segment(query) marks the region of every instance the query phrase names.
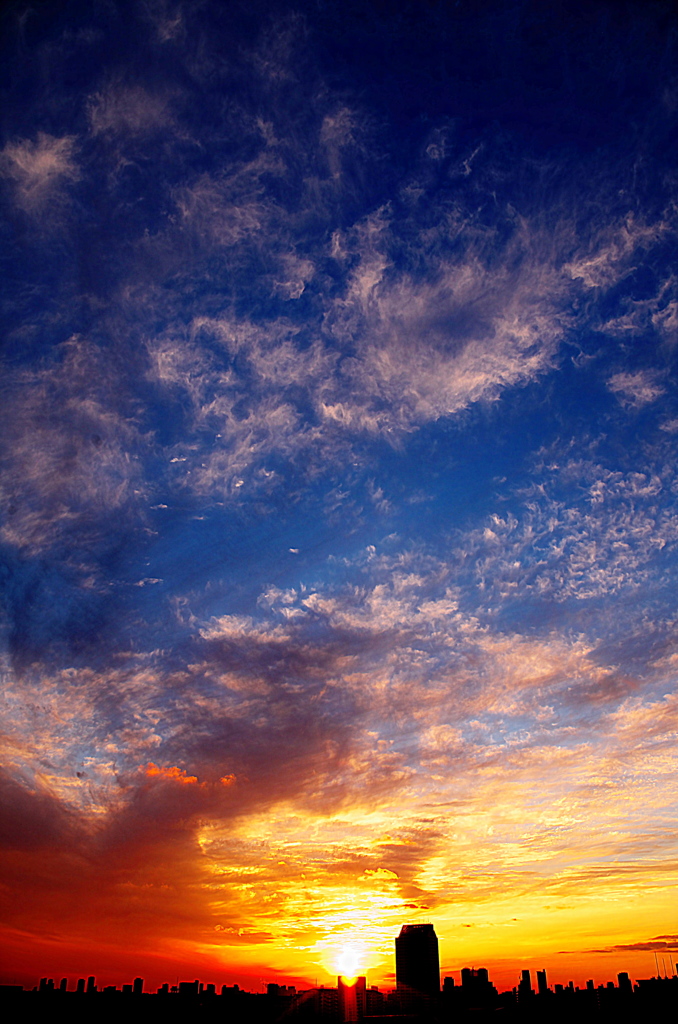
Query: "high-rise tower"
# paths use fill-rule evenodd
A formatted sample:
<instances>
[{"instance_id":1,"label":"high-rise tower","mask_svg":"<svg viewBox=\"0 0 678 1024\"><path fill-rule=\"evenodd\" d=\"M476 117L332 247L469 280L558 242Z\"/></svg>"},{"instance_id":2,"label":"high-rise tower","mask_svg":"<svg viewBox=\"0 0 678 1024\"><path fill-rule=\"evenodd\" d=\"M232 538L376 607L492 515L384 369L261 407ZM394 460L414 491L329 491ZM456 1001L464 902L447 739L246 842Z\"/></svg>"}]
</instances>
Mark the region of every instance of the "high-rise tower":
<instances>
[{"instance_id":1,"label":"high-rise tower","mask_svg":"<svg viewBox=\"0 0 678 1024\"><path fill-rule=\"evenodd\" d=\"M396 976L397 990L401 1000L409 1000L423 997L434 998L440 994L440 976L438 942L432 923L403 925L399 936L395 939L396 957Z\"/></svg>"}]
</instances>

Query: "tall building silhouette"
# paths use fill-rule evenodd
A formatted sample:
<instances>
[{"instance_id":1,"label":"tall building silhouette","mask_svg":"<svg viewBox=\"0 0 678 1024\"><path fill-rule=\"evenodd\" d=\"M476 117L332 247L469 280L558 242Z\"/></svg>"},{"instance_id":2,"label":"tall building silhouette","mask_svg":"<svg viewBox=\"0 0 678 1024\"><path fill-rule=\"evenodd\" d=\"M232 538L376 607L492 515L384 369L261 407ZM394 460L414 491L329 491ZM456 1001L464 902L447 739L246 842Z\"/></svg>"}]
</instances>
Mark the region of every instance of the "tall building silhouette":
<instances>
[{"instance_id":1,"label":"tall building silhouette","mask_svg":"<svg viewBox=\"0 0 678 1024\"><path fill-rule=\"evenodd\" d=\"M349 979L338 975L338 986L339 1020L344 1024L362 1020L365 1013L366 999L366 976L361 976Z\"/></svg>"},{"instance_id":2,"label":"tall building silhouette","mask_svg":"<svg viewBox=\"0 0 678 1024\"><path fill-rule=\"evenodd\" d=\"M438 941L432 923L403 925L399 936L395 939L396 959L396 983L398 995L404 1005L425 998L429 999L437 997L440 992L440 975Z\"/></svg>"},{"instance_id":3,"label":"tall building silhouette","mask_svg":"<svg viewBox=\"0 0 678 1024\"><path fill-rule=\"evenodd\" d=\"M526 1002L535 994L532 988L530 970L525 968L521 973L521 978L518 987L518 996L519 1002Z\"/></svg>"}]
</instances>

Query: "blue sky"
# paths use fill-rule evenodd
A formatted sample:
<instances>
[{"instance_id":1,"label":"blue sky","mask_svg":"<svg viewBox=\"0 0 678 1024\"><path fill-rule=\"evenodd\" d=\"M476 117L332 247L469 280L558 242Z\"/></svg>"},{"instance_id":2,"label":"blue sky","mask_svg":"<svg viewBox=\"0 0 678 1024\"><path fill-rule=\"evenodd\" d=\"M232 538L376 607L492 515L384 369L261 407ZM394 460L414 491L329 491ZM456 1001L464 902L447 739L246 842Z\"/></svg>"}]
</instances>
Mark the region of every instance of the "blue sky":
<instances>
[{"instance_id":1,"label":"blue sky","mask_svg":"<svg viewBox=\"0 0 678 1024\"><path fill-rule=\"evenodd\" d=\"M5 3L2 14L3 373L1 467L6 858L14 893L5 900L6 942L16 971L27 971L47 933L76 949L91 945L94 918L109 922L100 962L121 946L125 920L137 920L140 952L166 942L168 963L198 948L206 962L312 977L345 932L384 975L389 938L406 917L441 920L449 970L463 958L470 914L476 953L490 962L510 940L490 929L523 902L522 951L573 930L574 950L673 943L675 864L676 483L678 292L676 273L676 21L669 3L111 3ZM280 870L296 850L314 896ZM544 908L544 892L567 892L569 910ZM84 885L93 917L72 910ZM246 889L254 875L268 909ZM600 900L621 904L601 921Z\"/></svg>"}]
</instances>

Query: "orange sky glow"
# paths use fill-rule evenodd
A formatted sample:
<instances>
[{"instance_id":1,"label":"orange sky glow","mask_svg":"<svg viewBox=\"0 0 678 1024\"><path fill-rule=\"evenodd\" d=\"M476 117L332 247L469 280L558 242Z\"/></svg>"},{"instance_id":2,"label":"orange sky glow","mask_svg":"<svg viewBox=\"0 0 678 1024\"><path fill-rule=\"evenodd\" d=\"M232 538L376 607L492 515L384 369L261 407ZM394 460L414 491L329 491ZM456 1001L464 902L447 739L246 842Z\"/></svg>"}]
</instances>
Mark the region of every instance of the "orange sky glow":
<instances>
[{"instance_id":1,"label":"orange sky glow","mask_svg":"<svg viewBox=\"0 0 678 1024\"><path fill-rule=\"evenodd\" d=\"M446 758L431 751L432 770L422 781L413 773L402 783L397 803L366 785L344 793L341 807L330 814L301 802L282 802L259 813L243 812L227 823L194 819L192 835L180 828L157 844L152 837L122 835L94 860L80 856L76 846L46 858L44 851L5 855L5 877L31 878L30 898L20 901L4 941L15 949L13 976L29 983L36 970L61 975L97 974L102 984L140 973L151 986L189 976L259 990L269 981L332 985L338 973L366 973L371 984L394 985L394 938L403 922L433 921L440 941L442 974L454 974L465 966L486 966L498 987L512 987L523 967L546 968L551 981L606 981L622 969L641 977L654 973L654 947L668 965L675 940L663 934L675 900L673 865L645 852L648 816L657 797L656 764L648 778L644 753L629 744L622 759L616 731L601 757L576 744L570 751L533 750L529 759L486 765L467 779L449 776ZM188 791L247 789L248 782L217 780L209 786L182 769L152 765L143 767L156 807L173 805ZM660 837L667 826L659 800L655 828ZM634 807L645 823L639 839L634 825ZM624 715L624 734L632 728L632 709ZM624 790L615 788L620 766L625 778ZM672 708L662 703L654 712L664 717ZM88 843L97 842L95 815ZM60 781L53 778L46 783L53 794Z\"/></svg>"}]
</instances>

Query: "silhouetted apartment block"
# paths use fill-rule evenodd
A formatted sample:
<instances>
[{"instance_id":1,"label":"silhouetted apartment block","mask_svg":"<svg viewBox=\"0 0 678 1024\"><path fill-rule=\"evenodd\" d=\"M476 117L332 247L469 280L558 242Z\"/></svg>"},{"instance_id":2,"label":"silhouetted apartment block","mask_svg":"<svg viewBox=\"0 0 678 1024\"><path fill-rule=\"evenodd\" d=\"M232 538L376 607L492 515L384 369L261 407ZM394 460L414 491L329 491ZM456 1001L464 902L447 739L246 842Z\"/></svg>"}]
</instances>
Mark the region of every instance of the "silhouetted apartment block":
<instances>
[{"instance_id":1,"label":"silhouetted apartment block","mask_svg":"<svg viewBox=\"0 0 678 1024\"><path fill-rule=\"evenodd\" d=\"M267 983L267 994L272 997L279 998L290 998L296 996L296 990L295 986L289 985L281 985L277 983Z\"/></svg>"},{"instance_id":2,"label":"silhouetted apartment block","mask_svg":"<svg viewBox=\"0 0 678 1024\"><path fill-rule=\"evenodd\" d=\"M544 995L548 993L548 987L547 983L546 970L537 970L537 987L539 995Z\"/></svg>"},{"instance_id":3,"label":"silhouetted apartment block","mask_svg":"<svg viewBox=\"0 0 678 1024\"><path fill-rule=\"evenodd\" d=\"M135 978L133 984L133 995L140 995L143 993L144 981L142 978Z\"/></svg>"},{"instance_id":4,"label":"silhouetted apartment block","mask_svg":"<svg viewBox=\"0 0 678 1024\"><path fill-rule=\"evenodd\" d=\"M366 998L366 978L362 976L349 979L339 975L337 989L338 993L339 1013L339 1020L343 1022L353 1022L361 1020L365 1014Z\"/></svg>"},{"instance_id":5,"label":"silhouetted apartment block","mask_svg":"<svg viewBox=\"0 0 678 1024\"><path fill-rule=\"evenodd\" d=\"M496 1002L497 991L490 981L487 969L483 968L462 968L461 973L461 989L455 989L453 984L447 988L446 992L448 1000L451 998L455 999L456 1004L470 1008L490 1007Z\"/></svg>"},{"instance_id":6,"label":"silhouetted apartment block","mask_svg":"<svg viewBox=\"0 0 678 1024\"><path fill-rule=\"evenodd\" d=\"M338 989L334 988L321 987L299 992L293 996L288 1012L295 1018L303 1020L313 1020L322 1018L336 1022L339 1017L339 998ZM283 1015L287 1018L287 1012Z\"/></svg>"},{"instance_id":7,"label":"silhouetted apartment block","mask_svg":"<svg viewBox=\"0 0 678 1024\"><path fill-rule=\"evenodd\" d=\"M463 968L461 971L461 980L463 988L484 987L490 984L488 972L486 968Z\"/></svg>"},{"instance_id":8,"label":"silhouetted apartment block","mask_svg":"<svg viewBox=\"0 0 678 1024\"><path fill-rule=\"evenodd\" d=\"M322 1017L336 1017L338 1010L338 992L336 989L320 987L314 991L313 1003L316 1014Z\"/></svg>"},{"instance_id":9,"label":"silhouetted apartment block","mask_svg":"<svg viewBox=\"0 0 678 1024\"><path fill-rule=\"evenodd\" d=\"M440 993L440 975L438 941L432 923L403 925L400 934L395 940L396 962L396 981L397 991L404 1010L414 1002L438 997Z\"/></svg>"},{"instance_id":10,"label":"silhouetted apartment block","mask_svg":"<svg viewBox=\"0 0 678 1024\"><path fill-rule=\"evenodd\" d=\"M198 996L200 987L200 981L196 980L192 982L179 982L179 995L184 996Z\"/></svg>"},{"instance_id":11,"label":"silhouetted apartment block","mask_svg":"<svg viewBox=\"0 0 678 1024\"><path fill-rule=\"evenodd\" d=\"M385 1010L385 995L377 987L373 986L366 990L365 997L366 997L365 1008L366 1015L371 1016L384 1014Z\"/></svg>"}]
</instances>

